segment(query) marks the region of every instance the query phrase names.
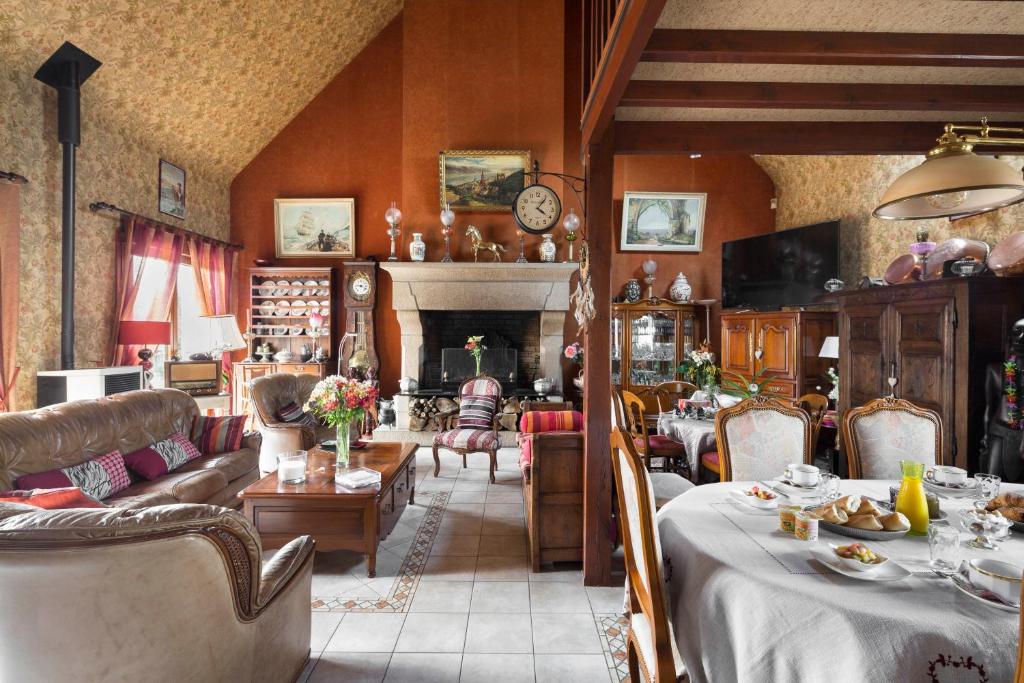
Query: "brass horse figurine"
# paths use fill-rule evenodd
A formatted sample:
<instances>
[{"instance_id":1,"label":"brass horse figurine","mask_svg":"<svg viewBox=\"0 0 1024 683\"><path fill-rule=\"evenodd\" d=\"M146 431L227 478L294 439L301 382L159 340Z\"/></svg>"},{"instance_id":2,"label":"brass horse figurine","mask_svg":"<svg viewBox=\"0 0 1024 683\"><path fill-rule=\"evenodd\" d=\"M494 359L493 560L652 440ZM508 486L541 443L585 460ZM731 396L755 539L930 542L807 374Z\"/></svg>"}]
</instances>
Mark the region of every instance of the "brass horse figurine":
<instances>
[{"instance_id":1,"label":"brass horse figurine","mask_svg":"<svg viewBox=\"0 0 1024 683\"><path fill-rule=\"evenodd\" d=\"M478 252L482 250L491 252L496 262L501 261L501 254L506 251L502 245L494 242L486 242L482 240L481 234L475 226L469 225L465 233L471 240L475 263L477 260Z\"/></svg>"}]
</instances>

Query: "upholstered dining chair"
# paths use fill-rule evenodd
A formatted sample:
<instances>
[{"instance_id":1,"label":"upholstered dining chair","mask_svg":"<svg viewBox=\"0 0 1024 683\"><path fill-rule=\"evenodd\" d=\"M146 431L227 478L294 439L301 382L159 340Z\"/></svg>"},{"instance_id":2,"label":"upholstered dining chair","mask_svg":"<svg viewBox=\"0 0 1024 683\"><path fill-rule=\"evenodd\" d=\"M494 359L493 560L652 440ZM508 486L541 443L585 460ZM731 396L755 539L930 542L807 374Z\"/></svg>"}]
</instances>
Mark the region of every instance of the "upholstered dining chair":
<instances>
[{"instance_id":1,"label":"upholstered dining chair","mask_svg":"<svg viewBox=\"0 0 1024 683\"><path fill-rule=\"evenodd\" d=\"M648 476L653 488L655 499L656 509L660 509L666 503L684 493L694 486L693 482L674 472L649 472ZM614 427L627 434L635 452L638 452L644 442L635 436L626 425L635 423L635 413L633 417L633 423L629 422L629 414L626 409L623 394L630 393L619 390L614 390L612 398L613 409L612 414Z\"/></svg>"},{"instance_id":2,"label":"upholstered dining chair","mask_svg":"<svg viewBox=\"0 0 1024 683\"><path fill-rule=\"evenodd\" d=\"M720 481L755 480L774 477L783 473L787 465L794 462L811 464L813 453L811 438L812 428L810 416L802 409L782 402L765 394L758 394L731 407L718 410L715 421L715 430L720 460Z\"/></svg>"},{"instance_id":3,"label":"upholstered dining chair","mask_svg":"<svg viewBox=\"0 0 1024 683\"><path fill-rule=\"evenodd\" d=\"M943 450L941 417L934 411L917 406L908 401L886 396L845 412L842 422L843 437L846 448L850 478L877 479L899 479L901 475L900 460L924 461L926 465L939 464Z\"/></svg>"},{"instance_id":4,"label":"upholstered dining chair","mask_svg":"<svg viewBox=\"0 0 1024 683\"><path fill-rule=\"evenodd\" d=\"M439 448L445 448L462 456L464 469L467 465L467 454L479 452L488 453L490 458L490 482L494 484L497 465L498 435L497 417L502 403L500 382L484 374L463 381L459 391L459 407L437 415L438 431L433 440L434 476L438 476L440 469Z\"/></svg>"},{"instance_id":5,"label":"upholstered dining chair","mask_svg":"<svg viewBox=\"0 0 1024 683\"><path fill-rule=\"evenodd\" d=\"M652 469L652 458L665 458L665 470L670 469L689 473L690 468L684 446L664 435L650 433L645 413L643 400L636 394L627 390L618 390L614 392L614 400L618 401L615 410L619 419L618 424L633 438L637 448L642 454L648 469Z\"/></svg>"},{"instance_id":6,"label":"upholstered dining chair","mask_svg":"<svg viewBox=\"0 0 1024 683\"><path fill-rule=\"evenodd\" d=\"M619 502L619 517L627 576L629 632L627 638L627 660L631 682L646 681L657 683L679 680L684 669L673 643L674 639L667 612L666 586L662 574L662 556L660 540L654 521L655 497L649 473L634 447L632 438L620 428L614 428L611 437L611 454L616 490Z\"/></svg>"},{"instance_id":7,"label":"upholstered dining chair","mask_svg":"<svg viewBox=\"0 0 1024 683\"><path fill-rule=\"evenodd\" d=\"M828 398L822 394L810 393L799 397L794 403L797 407L801 408L807 412L811 419L812 425L812 447L817 444L818 437L823 420L828 409Z\"/></svg>"},{"instance_id":8,"label":"upholstered dining chair","mask_svg":"<svg viewBox=\"0 0 1024 683\"><path fill-rule=\"evenodd\" d=\"M655 399L659 413L671 411L678 406L678 400L690 398L698 388L696 385L685 381L666 381L655 386L651 391Z\"/></svg>"}]
</instances>

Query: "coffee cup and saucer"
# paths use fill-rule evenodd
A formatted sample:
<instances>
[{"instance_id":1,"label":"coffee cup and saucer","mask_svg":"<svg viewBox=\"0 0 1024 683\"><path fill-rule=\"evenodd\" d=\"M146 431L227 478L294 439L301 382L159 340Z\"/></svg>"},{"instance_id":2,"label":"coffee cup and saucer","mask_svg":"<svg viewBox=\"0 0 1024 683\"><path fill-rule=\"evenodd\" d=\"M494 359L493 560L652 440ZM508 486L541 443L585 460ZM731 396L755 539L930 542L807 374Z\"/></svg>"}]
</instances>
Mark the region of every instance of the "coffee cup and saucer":
<instances>
[{"instance_id":1,"label":"coffee cup and saucer","mask_svg":"<svg viewBox=\"0 0 1024 683\"><path fill-rule=\"evenodd\" d=\"M819 468L813 465L798 463L792 463L786 466L782 481L791 486L799 488L814 488L818 485L820 474Z\"/></svg>"}]
</instances>

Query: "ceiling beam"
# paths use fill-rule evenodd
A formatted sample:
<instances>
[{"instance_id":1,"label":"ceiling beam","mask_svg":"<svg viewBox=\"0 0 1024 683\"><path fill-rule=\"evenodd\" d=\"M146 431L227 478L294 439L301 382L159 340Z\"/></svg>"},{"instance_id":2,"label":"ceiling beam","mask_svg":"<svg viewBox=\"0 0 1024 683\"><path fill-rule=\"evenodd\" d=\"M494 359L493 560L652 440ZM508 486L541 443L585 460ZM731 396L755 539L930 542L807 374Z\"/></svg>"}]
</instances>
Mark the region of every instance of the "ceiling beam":
<instances>
[{"instance_id":1,"label":"ceiling beam","mask_svg":"<svg viewBox=\"0 0 1024 683\"><path fill-rule=\"evenodd\" d=\"M943 128L943 122L838 122L814 121L796 122L722 121L617 121L614 130L615 151L616 155L712 153L802 155L883 154L923 154L934 145ZM1022 154L1021 149L985 147L976 151L989 154L999 153ZM1022 125L1017 123L991 125Z\"/></svg>"},{"instance_id":2,"label":"ceiling beam","mask_svg":"<svg viewBox=\"0 0 1024 683\"><path fill-rule=\"evenodd\" d=\"M999 34L954 34L730 30L655 29L642 54L641 61L659 62L738 63L838 65L948 66L957 67L1024 67L1024 36Z\"/></svg>"},{"instance_id":3,"label":"ceiling beam","mask_svg":"<svg viewBox=\"0 0 1024 683\"><path fill-rule=\"evenodd\" d=\"M619 106L646 107L679 107L765 109L838 109L908 111L938 110L984 112L1024 112L1024 86L917 84L811 83L767 82L681 81L635 80L629 82Z\"/></svg>"},{"instance_id":4,"label":"ceiling beam","mask_svg":"<svg viewBox=\"0 0 1024 683\"><path fill-rule=\"evenodd\" d=\"M624 0L621 4L609 31L582 114L581 123L581 149L586 150L592 141L601 136L612 120L615 109L648 41L667 0Z\"/></svg>"}]
</instances>

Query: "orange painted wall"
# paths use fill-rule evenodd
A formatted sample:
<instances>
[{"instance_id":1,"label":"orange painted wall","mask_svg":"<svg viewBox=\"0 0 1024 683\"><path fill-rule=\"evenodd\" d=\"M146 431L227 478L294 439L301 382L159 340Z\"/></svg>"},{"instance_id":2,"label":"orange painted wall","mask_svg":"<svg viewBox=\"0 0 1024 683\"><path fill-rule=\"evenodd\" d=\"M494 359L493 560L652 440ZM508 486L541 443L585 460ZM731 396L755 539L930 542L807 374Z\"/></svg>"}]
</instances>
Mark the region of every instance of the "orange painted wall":
<instances>
[{"instance_id":1,"label":"orange painted wall","mask_svg":"<svg viewBox=\"0 0 1024 683\"><path fill-rule=\"evenodd\" d=\"M772 180L748 155L709 155L693 160L687 155L649 155L616 157L614 188L616 227L611 280L614 294L621 294L627 279L644 277L641 265L646 258L653 258L658 264L654 294L666 299L673 279L682 270L693 288L693 298L721 300L721 242L774 231L775 216L769 202L776 192ZM700 253L624 252L619 249L623 197L625 191L707 192L703 246ZM719 349L721 306L715 305L712 312L710 340L715 351Z\"/></svg>"}]
</instances>

